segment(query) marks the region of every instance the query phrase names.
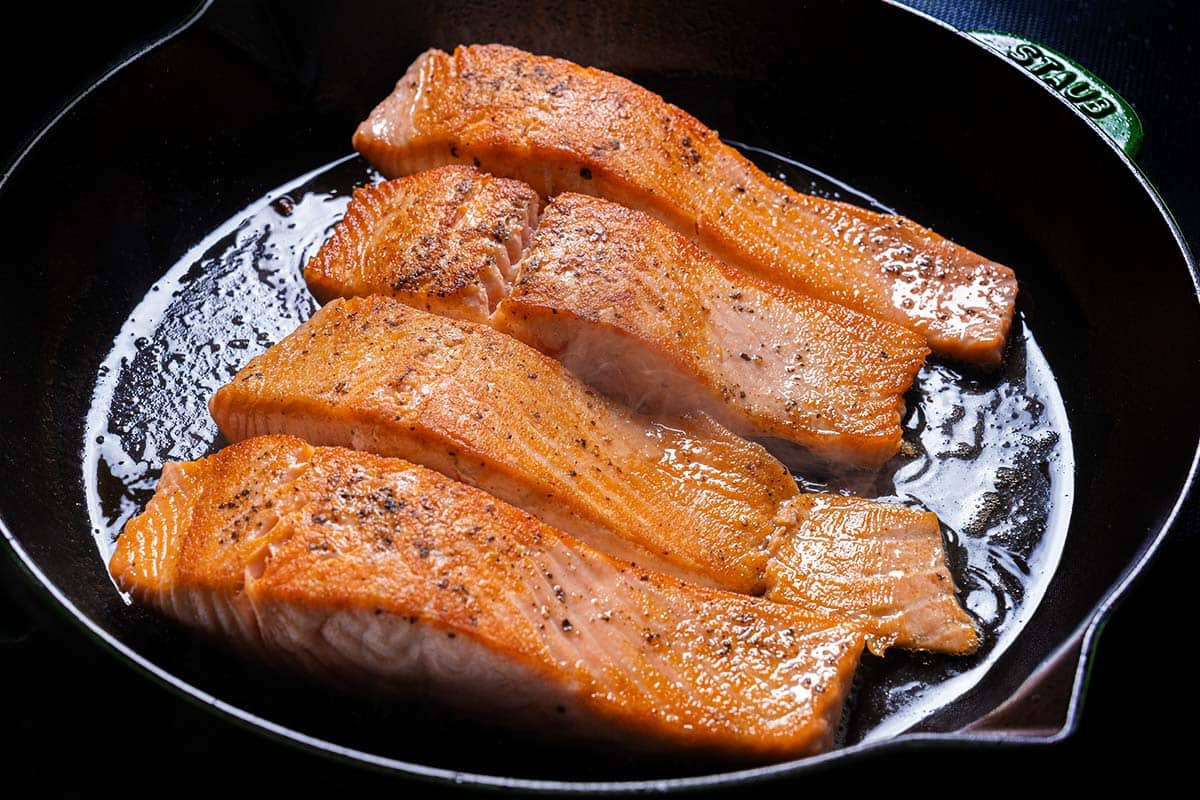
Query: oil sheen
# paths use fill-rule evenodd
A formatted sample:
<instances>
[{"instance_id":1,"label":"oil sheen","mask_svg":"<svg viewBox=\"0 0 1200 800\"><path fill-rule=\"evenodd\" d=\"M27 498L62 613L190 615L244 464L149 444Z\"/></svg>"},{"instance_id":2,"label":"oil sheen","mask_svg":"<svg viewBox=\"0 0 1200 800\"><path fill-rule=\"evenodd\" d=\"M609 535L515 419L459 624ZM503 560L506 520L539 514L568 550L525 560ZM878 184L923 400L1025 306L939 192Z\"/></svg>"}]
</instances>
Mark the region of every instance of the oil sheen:
<instances>
[{"instance_id":1,"label":"oil sheen","mask_svg":"<svg viewBox=\"0 0 1200 800\"><path fill-rule=\"evenodd\" d=\"M963 602L985 634L979 653L965 659L895 652L882 659L866 655L858 688L847 711L843 745L893 736L914 725L977 684L1024 627L1049 586L1063 548L1073 493L1072 447L1065 411L1051 370L1030 330L1017 318L1003 370L989 377L969 376L935 360L925 366L907 398L903 452L874 474L796 474L802 489L851 493L934 511L942 521L950 565ZM305 285L301 271L341 218L355 187L382 179L364 161L353 155L317 169L255 201L219 227L171 266L132 312L98 372L83 445L83 477L97 550L106 563L124 523L142 509L154 490L163 462L193 460L225 445L207 411L207 399L251 358L284 337L317 308ZM754 147L739 145L760 167L801 191L891 212L882 202L804 165Z\"/></svg>"}]
</instances>

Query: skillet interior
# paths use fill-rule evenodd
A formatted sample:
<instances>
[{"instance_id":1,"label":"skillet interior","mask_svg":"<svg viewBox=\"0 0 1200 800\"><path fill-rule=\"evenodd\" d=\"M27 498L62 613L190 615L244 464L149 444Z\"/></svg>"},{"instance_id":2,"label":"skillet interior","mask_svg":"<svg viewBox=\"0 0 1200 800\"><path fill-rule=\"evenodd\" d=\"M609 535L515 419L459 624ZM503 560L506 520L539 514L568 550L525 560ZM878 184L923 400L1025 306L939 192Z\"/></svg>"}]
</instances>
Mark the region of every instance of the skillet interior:
<instances>
[{"instance_id":1,"label":"skillet interior","mask_svg":"<svg viewBox=\"0 0 1200 800\"><path fill-rule=\"evenodd\" d=\"M275 675L223 676L208 650L118 602L97 560L81 509L77 464L83 417L96 368L123 318L169 263L250 198L346 151L347 132L423 46L495 39L612 68L658 89L734 138L766 145L845 178L947 234L1017 267L1025 285L1024 310L1058 373L1077 442L1078 496L1072 533L1051 596L993 679L929 724L950 731L995 706L1079 623L1158 527L1175 499L1196 442L1197 420L1173 393L1172 376L1196 368L1195 354L1155 352L1162 342L1196 340L1199 326L1191 286L1165 225L1134 178L1076 118L1031 83L1013 80L1005 66L901 11L884 8L879 26L861 27L844 8L808 8L801 19L759 18L744 8L728 19L672 17L670 28L654 25L651 10L624 12L632 28L585 13L581 19L524 15L484 6L447 15L434 9L401 18L381 12L375 20L323 19L324 9L290 8L286 18L256 7L217 8L182 37L125 70L77 107L19 168L0 199L10 273L27 276L27 292L4 297L8 348L3 384L28 390L3 393L5 486L0 512L29 555L83 613L139 652L232 702L262 708L262 689L279 684ZM996 117L995 108L1038 107L1038 136L1029 136L1020 119ZM1110 188L1063 197L1063 187ZM54 497L54 504L28 503L29 497Z\"/></svg>"}]
</instances>

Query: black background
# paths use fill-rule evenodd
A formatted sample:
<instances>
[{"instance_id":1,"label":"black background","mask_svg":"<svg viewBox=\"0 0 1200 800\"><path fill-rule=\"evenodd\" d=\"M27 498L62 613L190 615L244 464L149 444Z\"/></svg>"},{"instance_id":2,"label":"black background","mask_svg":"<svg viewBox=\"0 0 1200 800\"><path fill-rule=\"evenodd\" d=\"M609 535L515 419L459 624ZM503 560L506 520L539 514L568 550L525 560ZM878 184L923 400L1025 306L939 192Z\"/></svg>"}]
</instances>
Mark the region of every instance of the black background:
<instances>
[{"instance_id":1,"label":"black background","mask_svg":"<svg viewBox=\"0 0 1200 800\"><path fill-rule=\"evenodd\" d=\"M340 766L235 727L146 682L75 631L23 586L6 562L0 587L0 708L4 725L0 762L9 778L28 775L53 796L166 792L183 797L307 788L314 792L410 794L414 785ZM1070 785L1127 776L1150 780L1147 790L1192 772L1188 759L1197 712L1192 666L1183 655L1190 640L1191 596L1200 519L1194 502L1154 563L1122 603L1103 635L1078 734L1056 747L915 752L877 758L845 771L808 776L789 784L743 790L773 796L821 789L858 792L911 791L960 794L983 788L1019 793L1040 785ZM1020 32L1072 56L1102 77L1136 107L1147 129L1139 164L1172 210L1195 251L1200 243L1200 64L1197 60L1200 5L1186 0L1139 3L1113 0L950 2L943 0L913 0L908 4L961 28L987 28ZM9 21L0 30L0 75L4 75L4 100L0 126L0 161L6 162L67 101L105 70L189 11L189 3L64 8L56 4L27 5L19 24Z\"/></svg>"}]
</instances>

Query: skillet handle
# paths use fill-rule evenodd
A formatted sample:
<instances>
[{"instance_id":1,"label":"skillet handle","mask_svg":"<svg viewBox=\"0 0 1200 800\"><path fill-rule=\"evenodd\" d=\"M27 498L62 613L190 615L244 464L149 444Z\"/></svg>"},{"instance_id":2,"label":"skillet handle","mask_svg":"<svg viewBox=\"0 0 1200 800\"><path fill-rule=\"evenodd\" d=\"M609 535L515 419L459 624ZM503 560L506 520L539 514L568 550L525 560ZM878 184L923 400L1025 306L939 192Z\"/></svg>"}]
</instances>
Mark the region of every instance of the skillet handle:
<instances>
[{"instance_id":1,"label":"skillet handle","mask_svg":"<svg viewBox=\"0 0 1200 800\"><path fill-rule=\"evenodd\" d=\"M1135 158L1140 150L1143 139L1142 124L1135 110L1114 90L1088 70L1070 58L1052 49L1019 35L989 30L968 30L966 34L976 39L1041 80L1109 137L1131 158Z\"/></svg>"},{"instance_id":2,"label":"skillet handle","mask_svg":"<svg viewBox=\"0 0 1200 800\"><path fill-rule=\"evenodd\" d=\"M991 734L1004 738L1054 740L1068 733L1075 715L1071 708L1083 696L1098 638L1103 626L1102 622L1089 638L1085 630L1080 630L1054 653L1000 706L964 728L965 732Z\"/></svg>"}]
</instances>

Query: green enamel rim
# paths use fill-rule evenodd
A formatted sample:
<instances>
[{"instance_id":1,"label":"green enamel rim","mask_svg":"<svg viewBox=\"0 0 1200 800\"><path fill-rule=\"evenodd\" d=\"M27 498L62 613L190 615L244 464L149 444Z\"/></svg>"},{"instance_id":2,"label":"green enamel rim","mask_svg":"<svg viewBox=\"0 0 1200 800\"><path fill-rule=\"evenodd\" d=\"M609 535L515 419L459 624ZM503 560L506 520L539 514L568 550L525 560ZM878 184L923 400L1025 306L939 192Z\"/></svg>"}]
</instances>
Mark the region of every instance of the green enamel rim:
<instances>
[{"instance_id":1,"label":"green enamel rim","mask_svg":"<svg viewBox=\"0 0 1200 800\"><path fill-rule=\"evenodd\" d=\"M1135 158L1140 150L1143 139L1143 128L1136 111L1117 92L1079 63L1057 51L1019 35L991 30L971 30L964 32L988 46L1042 81L1058 93L1063 100L1073 106L1094 125L1107 135L1131 158Z\"/></svg>"}]
</instances>

